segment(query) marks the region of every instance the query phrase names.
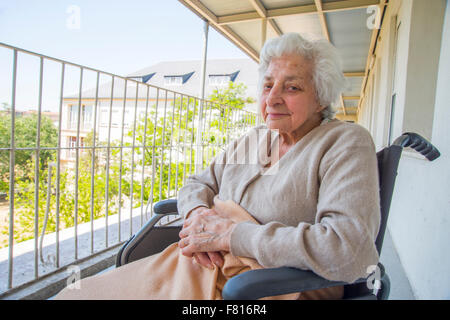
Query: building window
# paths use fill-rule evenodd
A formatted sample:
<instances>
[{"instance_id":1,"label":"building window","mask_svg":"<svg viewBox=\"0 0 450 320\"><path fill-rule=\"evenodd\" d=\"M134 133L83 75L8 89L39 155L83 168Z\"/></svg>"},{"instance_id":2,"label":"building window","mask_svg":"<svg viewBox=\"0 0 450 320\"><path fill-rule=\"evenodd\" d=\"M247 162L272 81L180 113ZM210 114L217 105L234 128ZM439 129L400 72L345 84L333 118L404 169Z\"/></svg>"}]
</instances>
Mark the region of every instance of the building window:
<instances>
[{"instance_id":1,"label":"building window","mask_svg":"<svg viewBox=\"0 0 450 320\"><path fill-rule=\"evenodd\" d=\"M165 85L181 85L187 82L194 73L195 72L191 72L186 74L180 75L168 75L164 76L164 81Z\"/></svg>"},{"instance_id":2,"label":"building window","mask_svg":"<svg viewBox=\"0 0 450 320\"><path fill-rule=\"evenodd\" d=\"M108 109L102 109L100 115L100 124L105 126L109 125L109 113Z\"/></svg>"},{"instance_id":3,"label":"building window","mask_svg":"<svg viewBox=\"0 0 450 320\"><path fill-rule=\"evenodd\" d=\"M240 71L239 70L235 72L230 74L210 74L209 77L209 85L213 85L220 86L227 85L230 81L233 82L234 82Z\"/></svg>"},{"instance_id":4,"label":"building window","mask_svg":"<svg viewBox=\"0 0 450 320\"><path fill-rule=\"evenodd\" d=\"M102 126L108 126L110 125L116 127L121 125L122 117L122 111L116 108L112 109L111 119L110 118L110 113L109 109L104 108L106 109L102 109L100 113L100 117L99 121ZM110 121L110 119L111 120L111 124Z\"/></svg>"},{"instance_id":5,"label":"building window","mask_svg":"<svg viewBox=\"0 0 450 320\"><path fill-rule=\"evenodd\" d=\"M72 105L68 107L70 108L69 116L69 129L75 129L77 128L78 110L78 105Z\"/></svg>"},{"instance_id":6,"label":"building window","mask_svg":"<svg viewBox=\"0 0 450 320\"><path fill-rule=\"evenodd\" d=\"M166 76L165 75L164 80L165 85L181 85L183 82L183 77L181 76Z\"/></svg>"},{"instance_id":7,"label":"building window","mask_svg":"<svg viewBox=\"0 0 450 320\"><path fill-rule=\"evenodd\" d=\"M223 85L227 85L230 80L231 82L231 78L230 75L209 75L209 84L212 85L219 85L219 86Z\"/></svg>"},{"instance_id":8,"label":"building window","mask_svg":"<svg viewBox=\"0 0 450 320\"><path fill-rule=\"evenodd\" d=\"M139 76L131 76L127 78L132 79L137 81L140 81L144 83L147 83L156 73L156 72L145 75Z\"/></svg>"},{"instance_id":9,"label":"building window","mask_svg":"<svg viewBox=\"0 0 450 320\"><path fill-rule=\"evenodd\" d=\"M81 108L80 120L82 125L79 127L82 129L91 129L93 124L92 122L93 120L92 116L93 114L93 106L91 105L82 105ZM69 129L77 129L78 119L78 105L72 105L68 107L70 108L69 112Z\"/></svg>"},{"instance_id":10,"label":"building window","mask_svg":"<svg viewBox=\"0 0 450 320\"><path fill-rule=\"evenodd\" d=\"M75 158L76 156L77 138L76 136L69 136L68 139L69 150L68 151L69 158ZM84 138L80 136L80 140L79 147L83 147L84 145Z\"/></svg>"},{"instance_id":11,"label":"building window","mask_svg":"<svg viewBox=\"0 0 450 320\"><path fill-rule=\"evenodd\" d=\"M113 108L112 112L111 123L112 126L119 126L121 122L121 117L122 119L120 112L119 114L119 110L114 110Z\"/></svg>"},{"instance_id":12,"label":"building window","mask_svg":"<svg viewBox=\"0 0 450 320\"><path fill-rule=\"evenodd\" d=\"M88 130L86 129L91 129L93 126L93 106L91 105L87 105L85 106L83 105L82 113L83 129Z\"/></svg>"}]
</instances>

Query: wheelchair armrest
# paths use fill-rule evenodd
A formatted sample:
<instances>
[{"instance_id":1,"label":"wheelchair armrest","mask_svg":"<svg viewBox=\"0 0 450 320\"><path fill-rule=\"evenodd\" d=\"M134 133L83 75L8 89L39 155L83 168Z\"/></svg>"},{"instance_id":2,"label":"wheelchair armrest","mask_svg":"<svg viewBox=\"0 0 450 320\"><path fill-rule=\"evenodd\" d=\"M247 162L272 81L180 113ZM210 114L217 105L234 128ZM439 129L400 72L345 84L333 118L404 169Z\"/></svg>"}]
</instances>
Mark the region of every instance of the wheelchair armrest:
<instances>
[{"instance_id":1,"label":"wheelchair armrest","mask_svg":"<svg viewBox=\"0 0 450 320\"><path fill-rule=\"evenodd\" d=\"M119 267L129 262L129 257L132 252L148 237L150 233L155 227L160 220L164 217L168 215L178 215L177 204L177 199L169 199L157 202L154 206L153 211L155 213L141 228L137 233L132 236L129 240L125 242L121 249L119 251L116 258L116 267Z\"/></svg>"},{"instance_id":2,"label":"wheelchair armrest","mask_svg":"<svg viewBox=\"0 0 450 320\"><path fill-rule=\"evenodd\" d=\"M307 271L288 267L281 267L279 268L271 268L247 271L228 280L224 287L222 294L223 298L227 300L255 300L263 297L274 296L284 294L300 292L342 285L349 284L345 282L327 280L317 275L311 271ZM365 282L366 278L361 278L353 283Z\"/></svg>"},{"instance_id":3,"label":"wheelchair armrest","mask_svg":"<svg viewBox=\"0 0 450 320\"><path fill-rule=\"evenodd\" d=\"M154 206L153 210L155 214L162 215L176 215L178 214L177 203L177 199L166 199L168 200L163 200L156 203Z\"/></svg>"}]
</instances>

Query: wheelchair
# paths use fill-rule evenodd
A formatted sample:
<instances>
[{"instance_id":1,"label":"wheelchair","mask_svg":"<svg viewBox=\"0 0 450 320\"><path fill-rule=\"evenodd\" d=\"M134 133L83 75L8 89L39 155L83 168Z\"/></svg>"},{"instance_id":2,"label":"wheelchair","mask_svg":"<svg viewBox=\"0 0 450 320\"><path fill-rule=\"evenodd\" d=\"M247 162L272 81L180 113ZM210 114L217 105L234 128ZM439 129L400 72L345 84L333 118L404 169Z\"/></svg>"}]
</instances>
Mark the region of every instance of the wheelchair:
<instances>
[{"instance_id":1,"label":"wheelchair","mask_svg":"<svg viewBox=\"0 0 450 320\"><path fill-rule=\"evenodd\" d=\"M310 271L289 267L269 268L247 271L228 280L222 292L224 300L254 300L265 297L312 290L335 286L344 286L344 300L385 300L389 298L390 284L390 279L382 264L378 263L377 270L366 278L361 278L352 283L347 283L339 281L331 281L323 278ZM431 162L440 156L439 150L419 134L408 132L400 136L389 146L376 153L377 157L380 187L380 198L381 218L380 229L376 239L376 247L380 255L381 253L396 176L401 154L404 148L409 147L420 153ZM177 199L168 199L156 203L153 209L154 215L148 222L121 247L116 259L116 267L135 261L160 252L173 243L179 241L178 233L181 229L181 225L157 225L161 218L170 215L177 215Z\"/></svg>"}]
</instances>

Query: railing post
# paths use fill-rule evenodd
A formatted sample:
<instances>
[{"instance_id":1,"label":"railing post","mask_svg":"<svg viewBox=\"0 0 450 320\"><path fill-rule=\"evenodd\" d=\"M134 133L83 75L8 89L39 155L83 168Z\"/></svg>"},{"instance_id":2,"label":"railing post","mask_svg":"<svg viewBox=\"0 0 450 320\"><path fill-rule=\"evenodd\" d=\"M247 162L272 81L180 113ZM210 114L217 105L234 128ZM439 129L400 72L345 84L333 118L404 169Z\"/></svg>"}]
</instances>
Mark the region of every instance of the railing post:
<instances>
[{"instance_id":1,"label":"railing post","mask_svg":"<svg viewBox=\"0 0 450 320\"><path fill-rule=\"evenodd\" d=\"M196 165L195 169L195 173L199 173L201 171L203 162L203 153L202 136L202 132L203 124L202 126L203 116L203 111L205 95L205 84L206 76L205 78L206 70L207 55L208 39L209 23L206 19L204 22L203 45L203 52L201 69L200 94L199 116L198 123L196 138L196 143L197 149L196 147L195 165Z\"/></svg>"}]
</instances>

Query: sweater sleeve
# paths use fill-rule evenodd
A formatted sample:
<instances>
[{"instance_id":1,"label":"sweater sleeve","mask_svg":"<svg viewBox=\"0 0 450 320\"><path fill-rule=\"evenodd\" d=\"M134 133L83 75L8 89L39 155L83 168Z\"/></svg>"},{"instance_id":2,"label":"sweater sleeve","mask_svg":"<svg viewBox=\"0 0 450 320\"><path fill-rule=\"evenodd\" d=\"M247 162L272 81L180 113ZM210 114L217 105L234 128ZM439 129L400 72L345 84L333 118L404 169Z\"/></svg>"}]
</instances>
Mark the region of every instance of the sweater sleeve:
<instances>
[{"instance_id":1,"label":"sweater sleeve","mask_svg":"<svg viewBox=\"0 0 450 320\"><path fill-rule=\"evenodd\" d=\"M242 143L253 130L257 130L262 126L259 126L254 128L239 138L230 143L227 148L216 156L206 169L199 173L188 177L186 183L179 191L177 204L179 213L184 217L193 209L200 206L204 206L210 208L213 206L213 202L214 196L218 194L221 184L223 174L229 157L233 157L237 146Z\"/></svg>"},{"instance_id":2,"label":"sweater sleeve","mask_svg":"<svg viewBox=\"0 0 450 320\"><path fill-rule=\"evenodd\" d=\"M378 176L376 155L371 137L364 129L356 137L342 137L325 153L320 162L318 178L320 184L315 223L300 222L297 226L287 226L277 222L270 222L264 225L245 223L238 224L231 234L231 251L234 255L255 258L263 267L277 267L286 266L309 270L329 280L353 282L359 278L367 276L367 267L377 264L379 258L375 245L375 239L378 232L380 218Z\"/></svg>"},{"instance_id":3,"label":"sweater sleeve","mask_svg":"<svg viewBox=\"0 0 450 320\"><path fill-rule=\"evenodd\" d=\"M177 205L179 214L185 217L193 209L200 206L204 206L210 208L213 204L213 198L219 191L220 182L225 164L226 152L222 151L210 164L207 168L198 174L194 175L188 177L186 183L179 191Z\"/></svg>"}]
</instances>

